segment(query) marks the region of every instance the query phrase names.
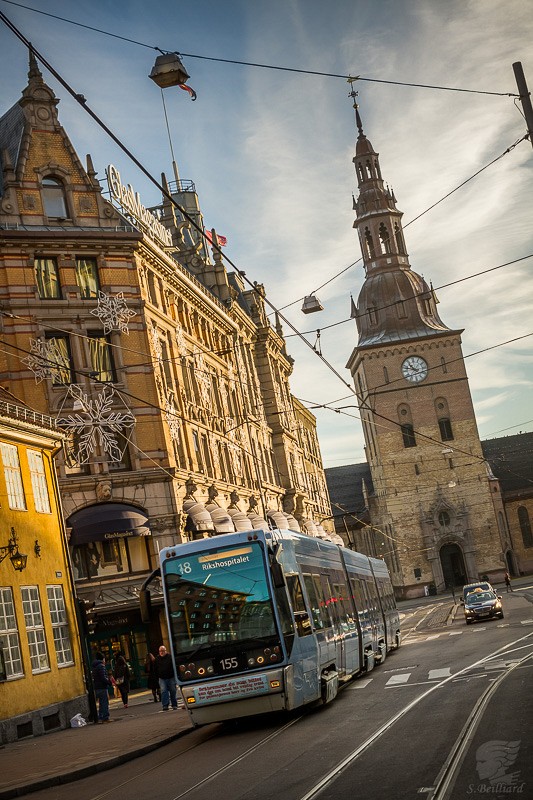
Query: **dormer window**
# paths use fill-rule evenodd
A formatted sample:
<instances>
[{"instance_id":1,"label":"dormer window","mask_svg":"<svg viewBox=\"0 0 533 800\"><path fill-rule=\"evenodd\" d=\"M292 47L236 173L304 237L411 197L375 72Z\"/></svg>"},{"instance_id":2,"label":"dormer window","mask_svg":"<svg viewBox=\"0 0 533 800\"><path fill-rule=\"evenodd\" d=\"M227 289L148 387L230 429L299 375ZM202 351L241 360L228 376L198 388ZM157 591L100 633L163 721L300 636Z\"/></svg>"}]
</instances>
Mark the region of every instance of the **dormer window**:
<instances>
[{"instance_id":1,"label":"dormer window","mask_svg":"<svg viewBox=\"0 0 533 800\"><path fill-rule=\"evenodd\" d=\"M49 176L42 179L42 196L45 215L50 218L63 219L68 218L67 207L65 192L63 185L58 179Z\"/></svg>"}]
</instances>

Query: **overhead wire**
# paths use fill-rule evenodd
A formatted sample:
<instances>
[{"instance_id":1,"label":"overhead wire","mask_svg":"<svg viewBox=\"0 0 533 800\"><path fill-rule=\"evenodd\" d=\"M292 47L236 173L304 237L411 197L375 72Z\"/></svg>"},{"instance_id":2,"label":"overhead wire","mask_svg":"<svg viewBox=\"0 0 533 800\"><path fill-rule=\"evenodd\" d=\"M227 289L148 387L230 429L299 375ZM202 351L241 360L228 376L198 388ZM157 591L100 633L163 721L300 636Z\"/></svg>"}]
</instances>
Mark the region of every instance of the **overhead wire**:
<instances>
[{"instance_id":1,"label":"overhead wire","mask_svg":"<svg viewBox=\"0 0 533 800\"><path fill-rule=\"evenodd\" d=\"M162 49L158 46L152 45L86 24L25 5L14 0L2 0L2 2L79 27L133 44L154 50L163 54L175 52L179 56L183 57L264 69L323 77L339 78L345 80L357 80L374 83L447 91L460 92L503 97L520 97L520 95L513 92L497 92L489 90L480 90L465 88L397 81L367 77L359 75L355 77L346 74L287 67L279 65L266 64L188 53L182 51Z\"/></svg>"}]
</instances>

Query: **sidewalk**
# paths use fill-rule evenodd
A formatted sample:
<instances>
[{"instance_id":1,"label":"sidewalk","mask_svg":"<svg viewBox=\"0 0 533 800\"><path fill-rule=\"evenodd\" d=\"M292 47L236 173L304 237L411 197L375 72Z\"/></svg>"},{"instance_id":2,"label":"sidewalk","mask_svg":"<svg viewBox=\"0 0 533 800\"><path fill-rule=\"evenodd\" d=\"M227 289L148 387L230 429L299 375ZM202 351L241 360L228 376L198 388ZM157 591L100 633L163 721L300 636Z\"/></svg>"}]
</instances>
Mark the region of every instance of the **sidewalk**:
<instances>
[{"instance_id":1,"label":"sidewalk","mask_svg":"<svg viewBox=\"0 0 533 800\"><path fill-rule=\"evenodd\" d=\"M115 698L110 702L112 725L98 725L90 723L81 728L62 730L4 745L0 750L0 799L20 797L30 792L69 782L113 767L151 751L182 736L193 729L187 712L183 709L163 711L160 703L153 703L151 692L144 691L130 695L128 708L123 708L121 701Z\"/></svg>"}]
</instances>

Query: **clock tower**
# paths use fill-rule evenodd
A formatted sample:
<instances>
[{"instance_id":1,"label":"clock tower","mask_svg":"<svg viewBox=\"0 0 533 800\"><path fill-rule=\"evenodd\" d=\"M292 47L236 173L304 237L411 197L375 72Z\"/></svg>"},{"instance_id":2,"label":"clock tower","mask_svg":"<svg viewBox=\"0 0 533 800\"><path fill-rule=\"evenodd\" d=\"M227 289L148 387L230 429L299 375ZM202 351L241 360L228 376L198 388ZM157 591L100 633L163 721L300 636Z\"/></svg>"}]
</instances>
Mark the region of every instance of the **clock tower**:
<instances>
[{"instance_id":1,"label":"clock tower","mask_svg":"<svg viewBox=\"0 0 533 800\"><path fill-rule=\"evenodd\" d=\"M473 581L485 573L494 580L503 578L510 542L498 484L483 457L461 346L461 330L451 329L440 319L435 291L410 267L397 200L382 178L378 155L364 133L359 112L355 104L358 136L354 160L359 192L354 208L366 275L354 311L359 339L347 365L351 372L357 394L373 486L369 503L375 554L386 559L399 597L416 597Z\"/></svg>"}]
</instances>

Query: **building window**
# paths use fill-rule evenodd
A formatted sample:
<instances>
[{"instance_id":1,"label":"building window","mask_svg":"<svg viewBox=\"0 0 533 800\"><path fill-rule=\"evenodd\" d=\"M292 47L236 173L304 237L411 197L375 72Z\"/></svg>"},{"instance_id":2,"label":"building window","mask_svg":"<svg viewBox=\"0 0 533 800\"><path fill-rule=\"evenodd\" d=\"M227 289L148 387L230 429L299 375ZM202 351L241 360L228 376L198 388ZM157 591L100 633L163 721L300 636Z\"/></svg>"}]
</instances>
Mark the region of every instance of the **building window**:
<instances>
[{"instance_id":1,"label":"building window","mask_svg":"<svg viewBox=\"0 0 533 800\"><path fill-rule=\"evenodd\" d=\"M449 513L446 511L440 511L438 517L438 521L440 526L443 527L449 527L451 521Z\"/></svg>"},{"instance_id":2,"label":"building window","mask_svg":"<svg viewBox=\"0 0 533 800\"><path fill-rule=\"evenodd\" d=\"M365 232L364 236L366 245L367 253L370 258L375 258L375 249L372 235L369 229L365 227Z\"/></svg>"},{"instance_id":3,"label":"building window","mask_svg":"<svg viewBox=\"0 0 533 800\"><path fill-rule=\"evenodd\" d=\"M51 513L51 510L43 457L42 453L38 451L27 450L27 454L34 500L35 510L41 513Z\"/></svg>"},{"instance_id":4,"label":"building window","mask_svg":"<svg viewBox=\"0 0 533 800\"><path fill-rule=\"evenodd\" d=\"M405 448L412 447L416 447L416 441L415 436L414 429L412 424L401 424L401 430L403 439L403 443Z\"/></svg>"},{"instance_id":5,"label":"building window","mask_svg":"<svg viewBox=\"0 0 533 800\"><path fill-rule=\"evenodd\" d=\"M377 308L375 307L368 307L367 310L368 315L370 324L373 325L377 324L378 320L378 315Z\"/></svg>"},{"instance_id":6,"label":"building window","mask_svg":"<svg viewBox=\"0 0 533 800\"><path fill-rule=\"evenodd\" d=\"M49 670L49 663L39 592L37 586L21 587L22 602L28 640L32 670L32 673L37 673Z\"/></svg>"},{"instance_id":7,"label":"building window","mask_svg":"<svg viewBox=\"0 0 533 800\"><path fill-rule=\"evenodd\" d=\"M527 508L524 506L518 506L518 519L520 526L524 547L533 547L533 536L529 514Z\"/></svg>"},{"instance_id":8,"label":"building window","mask_svg":"<svg viewBox=\"0 0 533 800\"><path fill-rule=\"evenodd\" d=\"M20 677L24 675L21 654L19 636L16 620L13 598L13 593L11 587L0 587L0 647L3 653L6 675L7 679Z\"/></svg>"},{"instance_id":9,"label":"building window","mask_svg":"<svg viewBox=\"0 0 533 800\"><path fill-rule=\"evenodd\" d=\"M52 218L64 219L68 217L66 199L63 184L55 178L50 176L42 179L42 196L45 215Z\"/></svg>"},{"instance_id":10,"label":"building window","mask_svg":"<svg viewBox=\"0 0 533 800\"><path fill-rule=\"evenodd\" d=\"M454 439L452 427L451 422L449 418L442 418L438 420L441 439L443 441L449 441Z\"/></svg>"},{"instance_id":11,"label":"building window","mask_svg":"<svg viewBox=\"0 0 533 800\"><path fill-rule=\"evenodd\" d=\"M59 281L57 262L55 258L37 258L35 261L35 275L38 292L40 299L61 299L61 291Z\"/></svg>"},{"instance_id":12,"label":"building window","mask_svg":"<svg viewBox=\"0 0 533 800\"><path fill-rule=\"evenodd\" d=\"M47 353L48 365L53 385L68 385L73 383L73 375L72 362L70 350L69 337L65 335L51 335L46 337Z\"/></svg>"},{"instance_id":13,"label":"building window","mask_svg":"<svg viewBox=\"0 0 533 800\"><path fill-rule=\"evenodd\" d=\"M89 357L91 376L101 382L111 382L115 381L114 367L111 350L110 337L99 333L88 333Z\"/></svg>"},{"instance_id":14,"label":"building window","mask_svg":"<svg viewBox=\"0 0 533 800\"><path fill-rule=\"evenodd\" d=\"M112 461L107 462L109 471L131 470L131 459L128 444L129 440L121 431L115 431L114 436L121 453L120 460Z\"/></svg>"},{"instance_id":15,"label":"building window","mask_svg":"<svg viewBox=\"0 0 533 800\"><path fill-rule=\"evenodd\" d=\"M392 251L390 239L390 235L388 230L384 223L381 223L379 227L379 236L381 243L382 252L389 255Z\"/></svg>"},{"instance_id":16,"label":"building window","mask_svg":"<svg viewBox=\"0 0 533 800\"><path fill-rule=\"evenodd\" d=\"M76 278L79 289L81 298L86 299L97 298L99 289L99 283L97 265L95 258L76 258Z\"/></svg>"},{"instance_id":17,"label":"building window","mask_svg":"<svg viewBox=\"0 0 533 800\"><path fill-rule=\"evenodd\" d=\"M26 504L20 466L18 451L16 446L5 443L0 444L8 498L9 509L18 510L26 510Z\"/></svg>"},{"instance_id":18,"label":"building window","mask_svg":"<svg viewBox=\"0 0 533 800\"><path fill-rule=\"evenodd\" d=\"M60 584L55 586L47 586L47 593L50 617L53 631L54 645L56 653L57 663L60 667L69 665L73 663L73 656L69 629L63 591L63 587Z\"/></svg>"}]
</instances>

